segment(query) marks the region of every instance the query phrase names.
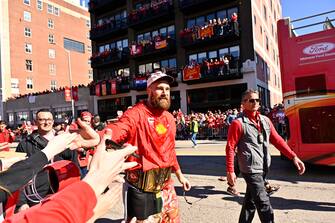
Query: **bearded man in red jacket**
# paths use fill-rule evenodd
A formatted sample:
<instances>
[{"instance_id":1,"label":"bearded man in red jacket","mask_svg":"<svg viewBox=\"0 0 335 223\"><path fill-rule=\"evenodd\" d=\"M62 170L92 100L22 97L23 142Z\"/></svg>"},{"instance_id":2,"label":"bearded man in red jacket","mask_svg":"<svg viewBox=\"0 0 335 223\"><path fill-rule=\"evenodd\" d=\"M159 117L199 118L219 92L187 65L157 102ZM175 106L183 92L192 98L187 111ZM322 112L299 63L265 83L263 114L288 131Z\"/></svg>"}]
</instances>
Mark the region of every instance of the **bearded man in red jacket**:
<instances>
[{"instance_id":1,"label":"bearded man in red jacket","mask_svg":"<svg viewBox=\"0 0 335 223\"><path fill-rule=\"evenodd\" d=\"M155 222L180 222L178 210L178 204L176 194L171 177L171 172L175 173L184 190L188 191L191 187L189 182L182 173L176 157L175 144L176 127L174 117L167 111L170 106L170 84L174 81L173 77L158 71L149 76L147 83L147 88L148 100L140 102L130 109L128 109L118 121L107 126L112 130L112 140L121 144L128 143L138 147L137 158L132 156L129 160L138 162L138 167L126 171L126 180L128 185L127 196L127 215L128 221L135 217L139 223L149 219L154 219Z\"/></svg>"}]
</instances>

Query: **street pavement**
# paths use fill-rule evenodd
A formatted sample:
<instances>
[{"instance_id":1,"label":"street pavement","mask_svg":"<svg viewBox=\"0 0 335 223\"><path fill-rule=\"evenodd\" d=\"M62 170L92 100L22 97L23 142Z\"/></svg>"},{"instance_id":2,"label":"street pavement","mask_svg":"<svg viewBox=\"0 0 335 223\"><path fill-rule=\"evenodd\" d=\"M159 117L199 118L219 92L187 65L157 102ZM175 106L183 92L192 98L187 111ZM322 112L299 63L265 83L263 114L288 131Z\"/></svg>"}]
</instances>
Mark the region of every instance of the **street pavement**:
<instances>
[{"instance_id":1,"label":"street pavement","mask_svg":"<svg viewBox=\"0 0 335 223\"><path fill-rule=\"evenodd\" d=\"M197 148L193 149L191 141L176 141L176 148L178 159L183 172L190 181L192 185L192 190L186 193L186 198L192 205L188 204L184 199L182 189L178 181L174 178L179 201L180 208L181 222L186 223L233 223L238 222L239 212L240 212L245 190L245 184L242 178L238 178L237 188L241 193L241 197L233 197L226 193L227 186L226 182L219 181L218 177L225 174L225 141L217 141L201 140ZM271 196L271 203L274 209L275 219L276 223L333 223L335 218L335 167L327 167L307 165L306 173L302 176L298 176L296 169L291 162L280 158L280 153L271 146L272 162L268 178L272 184L277 184L281 186L279 191ZM123 218L123 206L121 200L120 203L109 212L104 218L95 222L101 223L114 223L121 222ZM256 212L254 223L260 222Z\"/></svg>"},{"instance_id":2,"label":"street pavement","mask_svg":"<svg viewBox=\"0 0 335 223\"><path fill-rule=\"evenodd\" d=\"M225 141L208 141L204 140L199 142L199 146L195 149L191 147L191 141L177 141L176 148L179 162L183 172L190 181L193 187L190 192L186 192L186 199L193 204L191 205L184 200L182 189L174 176L180 207L181 222L190 223L231 223L238 222L239 212L240 212L245 190L245 184L242 178L238 178L237 188L241 193L241 197L233 197L226 193L227 186L226 182L219 181L218 177L225 174ZM296 169L291 162L280 158L280 153L272 147L271 149L272 159L271 169L268 178L272 184L277 184L281 186L280 190L271 196L271 202L274 209L275 217L275 221L281 223L333 223L335 218L335 167L307 166L307 172L302 176L298 176ZM123 215L123 208L121 202L103 219L96 222L121 222ZM260 222L257 214L255 214L255 218L253 222L258 223Z\"/></svg>"}]
</instances>

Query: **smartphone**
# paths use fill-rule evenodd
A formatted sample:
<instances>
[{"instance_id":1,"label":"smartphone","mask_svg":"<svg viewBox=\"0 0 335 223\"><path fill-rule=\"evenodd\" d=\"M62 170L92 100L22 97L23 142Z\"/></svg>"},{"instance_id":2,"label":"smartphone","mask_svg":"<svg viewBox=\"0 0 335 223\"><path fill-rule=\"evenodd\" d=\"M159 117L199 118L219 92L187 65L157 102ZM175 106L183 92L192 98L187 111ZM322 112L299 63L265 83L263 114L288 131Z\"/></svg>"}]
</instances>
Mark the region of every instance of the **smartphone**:
<instances>
[{"instance_id":1,"label":"smartphone","mask_svg":"<svg viewBox=\"0 0 335 223\"><path fill-rule=\"evenodd\" d=\"M112 140L108 139L106 139L105 142L106 146L106 150L110 149L115 150L119 150L123 148L123 146L119 144ZM132 156L139 159L141 157L138 154L134 153L132 153L131 156Z\"/></svg>"}]
</instances>

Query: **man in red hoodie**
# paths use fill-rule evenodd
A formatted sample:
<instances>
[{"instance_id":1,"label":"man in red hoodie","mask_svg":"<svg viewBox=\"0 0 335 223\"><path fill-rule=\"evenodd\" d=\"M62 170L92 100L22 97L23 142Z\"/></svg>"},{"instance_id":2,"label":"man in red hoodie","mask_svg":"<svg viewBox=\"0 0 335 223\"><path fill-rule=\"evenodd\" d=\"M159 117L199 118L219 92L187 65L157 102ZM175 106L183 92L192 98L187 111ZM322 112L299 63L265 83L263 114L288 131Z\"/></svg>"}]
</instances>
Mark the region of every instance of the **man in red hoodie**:
<instances>
[{"instance_id":1,"label":"man in red hoodie","mask_svg":"<svg viewBox=\"0 0 335 223\"><path fill-rule=\"evenodd\" d=\"M158 71L151 74L147 81L147 89L148 99L137 104L130 109L128 109L118 121L107 126L112 130L112 140L121 143L127 143L138 147L137 154L139 158L130 157L132 161L136 161L138 164L137 168L126 171L126 179L129 186L127 193L127 213L128 221L136 216L137 222L142 222L148 219L162 219L162 222L179 222L178 203L176 194L171 177L171 172L175 173L184 190L188 191L191 187L189 182L182 173L176 157L175 146L175 141L176 127L174 117L167 111L170 106L170 85L173 81L173 77L169 76L164 73Z\"/></svg>"},{"instance_id":2,"label":"man in red hoodie","mask_svg":"<svg viewBox=\"0 0 335 223\"><path fill-rule=\"evenodd\" d=\"M9 151L9 143L12 143L15 139L15 134L6 128L7 126L5 122L4 121L0 121L0 151Z\"/></svg>"}]
</instances>

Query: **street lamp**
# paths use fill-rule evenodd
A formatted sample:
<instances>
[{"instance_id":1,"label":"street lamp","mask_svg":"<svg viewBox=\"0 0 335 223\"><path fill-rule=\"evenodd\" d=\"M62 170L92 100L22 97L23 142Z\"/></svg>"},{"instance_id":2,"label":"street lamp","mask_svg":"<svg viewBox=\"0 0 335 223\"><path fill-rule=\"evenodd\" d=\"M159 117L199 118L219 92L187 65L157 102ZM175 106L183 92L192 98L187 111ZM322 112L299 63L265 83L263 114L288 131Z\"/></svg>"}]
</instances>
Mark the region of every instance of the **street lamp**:
<instances>
[{"instance_id":1,"label":"street lamp","mask_svg":"<svg viewBox=\"0 0 335 223\"><path fill-rule=\"evenodd\" d=\"M68 65L68 70L69 80L70 88L71 102L72 118L77 118L75 117L74 102L73 93L72 82L72 78L71 61L70 50L67 49L63 47L56 44L57 43L51 43L54 45L59 47L65 51L67 55Z\"/></svg>"}]
</instances>

